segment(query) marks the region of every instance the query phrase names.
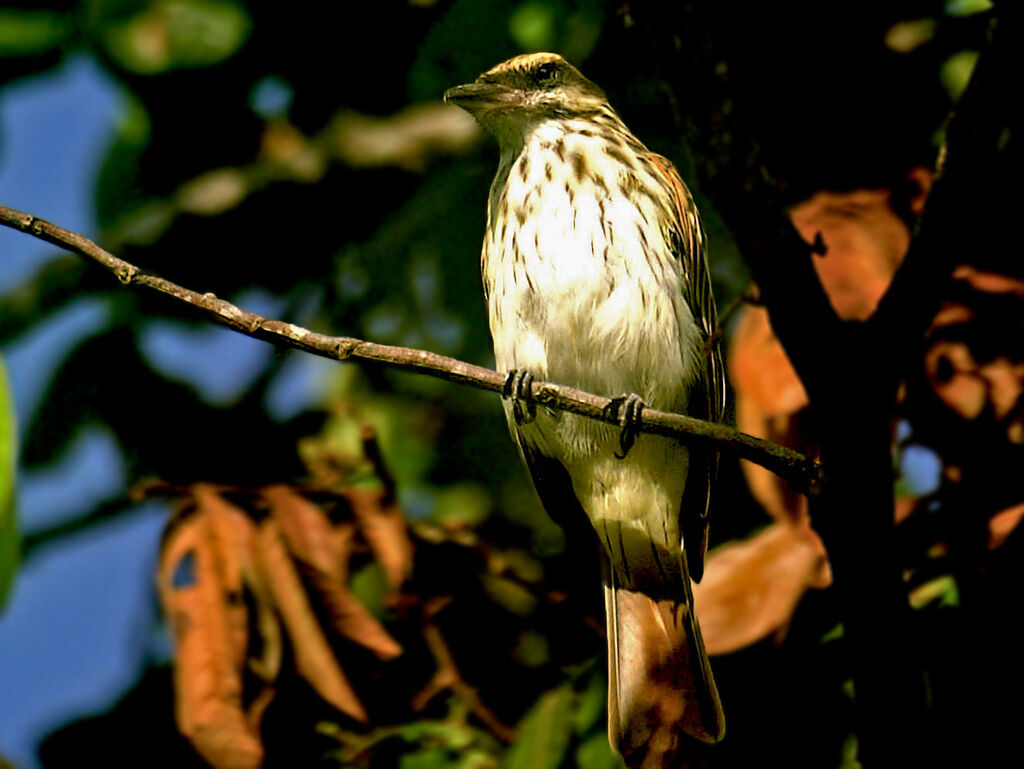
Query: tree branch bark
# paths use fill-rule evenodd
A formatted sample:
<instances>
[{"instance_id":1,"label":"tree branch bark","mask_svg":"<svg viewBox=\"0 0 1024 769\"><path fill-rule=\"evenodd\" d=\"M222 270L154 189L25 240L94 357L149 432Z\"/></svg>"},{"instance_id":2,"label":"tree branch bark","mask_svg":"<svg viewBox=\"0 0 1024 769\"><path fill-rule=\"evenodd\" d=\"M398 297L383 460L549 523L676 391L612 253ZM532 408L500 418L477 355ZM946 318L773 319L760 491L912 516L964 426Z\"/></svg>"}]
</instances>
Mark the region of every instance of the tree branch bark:
<instances>
[{"instance_id":1,"label":"tree branch bark","mask_svg":"<svg viewBox=\"0 0 1024 769\"><path fill-rule=\"evenodd\" d=\"M124 284L148 289L189 305L206 314L210 319L245 335L338 361L359 360L431 376L475 388L500 393L505 389L506 376L496 371L423 350L379 344L351 337L329 336L289 323L264 317L244 310L209 293L202 294L159 277L143 273L138 267L117 257L82 235L65 229L27 213L0 205L0 224L23 232L96 262L111 272ZM818 466L814 461L785 447L740 432L726 425L700 420L685 415L644 408L639 431L676 438L681 441L701 441L723 452L729 452L767 468L786 480L797 491L807 493L818 482ZM611 408L612 399L550 382L535 381L532 385L532 397L537 404L561 411L567 411L612 424L619 424Z\"/></svg>"}]
</instances>

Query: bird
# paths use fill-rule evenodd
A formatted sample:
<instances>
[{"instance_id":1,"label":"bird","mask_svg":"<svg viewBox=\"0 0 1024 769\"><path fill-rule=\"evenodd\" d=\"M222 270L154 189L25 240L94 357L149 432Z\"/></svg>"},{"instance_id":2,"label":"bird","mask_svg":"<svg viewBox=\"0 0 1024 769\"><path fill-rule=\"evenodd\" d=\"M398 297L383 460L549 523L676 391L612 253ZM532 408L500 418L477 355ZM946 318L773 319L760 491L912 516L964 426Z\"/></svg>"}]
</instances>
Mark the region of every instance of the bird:
<instances>
[{"instance_id":1,"label":"bird","mask_svg":"<svg viewBox=\"0 0 1024 769\"><path fill-rule=\"evenodd\" d=\"M694 611L691 578L700 580L707 547L709 500L719 457L713 450L637 431L644 407L680 412L706 420L723 421L725 410L724 368L707 258L706 238L693 197L669 160L650 151L629 131L600 88L557 53L535 53L516 56L445 92L444 100L468 111L497 141L501 157L488 199L481 272L497 369L507 373L504 403L511 433L547 513L570 533L584 530L594 541L602 567L608 646L608 727L610 744L633 767L668 767L691 740L713 744L724 737L724 713ZM538 378L609 396L614 424L540 406L531 400L532 384Z\"/></svg>"}]
</instances>

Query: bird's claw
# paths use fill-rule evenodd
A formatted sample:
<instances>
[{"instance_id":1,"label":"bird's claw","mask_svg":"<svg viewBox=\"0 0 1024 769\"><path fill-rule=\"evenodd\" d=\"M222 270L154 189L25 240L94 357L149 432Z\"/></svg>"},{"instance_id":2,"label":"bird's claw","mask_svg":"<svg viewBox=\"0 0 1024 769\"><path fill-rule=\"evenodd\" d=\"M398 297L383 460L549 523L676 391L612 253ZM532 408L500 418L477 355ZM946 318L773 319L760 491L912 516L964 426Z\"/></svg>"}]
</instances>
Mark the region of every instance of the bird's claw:
<instances>
[{"instance_id":1,"label":"bird's claw","mask_svg":"<svg viewBox=\"0 0 1024 769\"><path fill-rule=\"evenodd\" d=\"M644 407L643 399L635 392L612 399L608 407L609 411L621 426L619 441L621 453L616 452L615 456L619 459L624 459L634 444L637 436L640 432L639 427L642 420L642 411Z\"/></svg>"},{"instance_id":2,"label":"bird's claw","mask_svg":"<svg viewBox=\"0 0 1024 769\"><path fill-rule=\"evenodd\" d=\"M532 422L536 415L536 405L532 398L532 385L534 378L533 374L527 369L515 369L508 372L507 378L503 390L503 397L511 399L514 418L517 425Z\"/></svg>"}]
</instances>

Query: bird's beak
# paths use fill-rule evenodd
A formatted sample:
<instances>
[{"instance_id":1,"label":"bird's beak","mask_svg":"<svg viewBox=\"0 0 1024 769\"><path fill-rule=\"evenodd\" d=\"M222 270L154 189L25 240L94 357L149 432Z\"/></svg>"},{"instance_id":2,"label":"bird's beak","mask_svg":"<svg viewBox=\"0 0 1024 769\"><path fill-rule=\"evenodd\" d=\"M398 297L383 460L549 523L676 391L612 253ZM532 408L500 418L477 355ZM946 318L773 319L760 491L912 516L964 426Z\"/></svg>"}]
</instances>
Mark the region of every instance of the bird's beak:
<instances>
[{"instance_id":1,"label":"bird's beak","mask_svg":"<svg viewBox=\"0 0 1024 769\"><path fill-rule=\"evenodd\" d=\"M477 116L485 112L504 107L511 107L518 103L517 92L513 89L500 84L480 82L475 82L468 84L456 86L447 90L444 95L444 102L454 104Z\"/></svg>"}]
</instances>

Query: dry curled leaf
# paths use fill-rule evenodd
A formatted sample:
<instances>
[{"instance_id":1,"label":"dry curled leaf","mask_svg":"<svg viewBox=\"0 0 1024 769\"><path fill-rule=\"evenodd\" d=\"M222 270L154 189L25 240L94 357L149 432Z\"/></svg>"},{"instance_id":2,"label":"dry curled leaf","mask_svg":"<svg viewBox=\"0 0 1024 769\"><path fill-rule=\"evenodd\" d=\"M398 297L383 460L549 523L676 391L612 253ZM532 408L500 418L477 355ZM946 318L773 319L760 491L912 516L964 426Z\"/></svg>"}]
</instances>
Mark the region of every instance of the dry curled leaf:
<instances>
[{"instance_id":1,"label":"dry curled leaf","mask_svg":"<svg viewBox=\"0 0 1024 769\"><path fill-rule=\"evenodd\" d=\"M198 484L192 488L196 504L196 515L202 520L206 535L209 539L223 594L234 663L239 668L244 664L248 642L248 629L247 614L243 599L243 592L246 582L251 581L253 572L251 553L254 526L247 514L223 498L212 485Z\"/></svg>"},{"instance_id":2,"label":"dry curled leaf","mask_svg":"<svg viewBox=\"0 0 1024 769\"><path fill-rule=\"evenodd\" d=\"M805 241L811 243L820 238L827 250L823 257L813 259L814 267L834 309L840 318L862 320L871 316L903 259L910 241L910 232L906 224L893 208L891 191L885 188L843 191L820 191L790 209L791 220ZM916 181L919 195L926 194L928 181L920 176Z\"/></svg>"},{"instance_id":3,"label":"dry curled leaf","mask_svg":"<svg viewBox=\"0 0 1024 769\"><path fill-rule=\"evenodd\" d=\"M1012 443L1024 443L1024 365L1014 331L1020 331L1024 310L1024 281L1009 276L983 271L967 266L959 266L954 273L957 298L944 303L935 317L928 333L928 348L925 355L924 368L930 386L944 405L967 421L984 416L1001 423L1006 439Z\"/></svg>"},{"instance_id":4,"label":"dry curled leaf","mask_svg":"<svg viewBox=\"0 0 1024 769\"><path fill-rule=\"evenodd\" d=\"M803 386L778 340L772 332L766 310L759 307L744 307L729 346L729 374L734 387L737 428L758 437L792 447L796 442L794 416L806 406L808 401ZM769 470L748 461L741 461L741 466L753 496L774 519L798 522L806 519L806 501L785 482Z\"/></svg>"},{"instance_id":5,"label":"dry curled leaf","mask_svg":"<svg viewBox=\"0 0 1024 769\"><path fill-rule=\"evenodd\" d=\"M809 588L827 587L831 582L831 574L822 542L810 528L776 522L749 540L727 544L710 552L703 580L693 587L694 603L707 651L713 655L732 652L785 630L798 602Z\"/></svg>"},{"instance_id":6,"label":"dry curled leaf","mask_svg":"<svg viewBox=\"0 0 1024 769\"><path fill-rule=\"evenodd\" d=\"M346 494L360 530L383 569L387 583L393 591L399 590L412 573L413 553L404 517L396 502L385 493L360 489L352 489Z\"/></svg>"},{"instance_id":7,"label":"dry curled leaf","mask_svg":"<svg viewBox=\"0 0 1024 769\"><path fill-rule=\"evenodd\" d=\"M158 584L160 596L170 621L176 648L174 679L176 694L176 717L179 727L205 759L220 769L254 769L262 763L263 751L260 741L247 722L243 709L241 672L236 662L225 590L220 575L222 568L205 517L197 513L179 519L164 540L161 555Z\"/></svg>"},{"instance_id":8,"label":"dry curled leaf","mask_svg":"<svg viewBox=\"0 0 1024 769\"><path fill-rule=\"evenodd\" d=\"M322 510L307 499L285 486L274 486L264 490L264 495L270 504L272 515L280 527L289 549L299 565L312 601L316 603L331 628L344 637L369 649L381 659L392 659L402 654L402 648L348 589L344 577L344 562L351 536L339 538L334 536L333 528ZM345 529L351 533L351 525ZM332 545L341 549L332 549Z\"/></svg>"},{"instance_id":9,"label":"dry curled leaf","mask_svg":"<svg viewBox=\"0 0 1024 769\"><path fill-rule=\"evenodd\" d=\"M1002 510L990 518L988 522L989 535L987 544L989 549L995 549L1001 546L1009 537L1024 518L1024 503Z\"/></svg>"},{"instance_id":10,"label":"dry curled leaf","mask_svg":"<svg viewBox=\"0 0 1024 769\"><path fill-rule=\"evenodd\" d=\"M368 719L364 707L338 664L306 594L300 576L290 556L278 523L273 517L262 521L258 529L258 563L294 647L296 666L300 675L308 681L323 699L339 710L358 721L364 722Z\"/></svg>"}]
</instances>

